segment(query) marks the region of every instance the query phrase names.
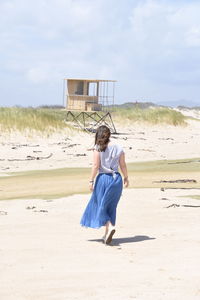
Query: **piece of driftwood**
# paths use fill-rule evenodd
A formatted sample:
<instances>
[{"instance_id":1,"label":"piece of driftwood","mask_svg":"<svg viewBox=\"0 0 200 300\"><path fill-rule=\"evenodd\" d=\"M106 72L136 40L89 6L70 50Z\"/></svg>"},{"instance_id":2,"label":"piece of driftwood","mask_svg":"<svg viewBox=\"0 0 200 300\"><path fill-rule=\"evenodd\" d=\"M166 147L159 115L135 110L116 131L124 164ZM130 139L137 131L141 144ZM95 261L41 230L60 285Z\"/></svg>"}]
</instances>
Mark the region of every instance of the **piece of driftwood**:
<instances>
[{"instance_id":1,"label":"piece of driftwood","mask_svg":"<svg viewBox=\"0 0 200 300\"><path fill-rule=\"evenodd\" d=\"M76 146L81 145L79 144L72 144L62 147L62 149L75 147Z\"/></svg>"},{"instance_id":2,"label":"piece of driftwood","mask_svg":"<svg viewBox=\"0 0 200 300\"><path fill-rule=\"evenodd\" d=\"M129 139L128 137L122 137L114 135L112 135L112 139L118 139L125 140L125 141Z\"/></svg>"},{"instance_id":3,"label":"piece of driftwood","mask_svg":"<svg viewBox=\"0 0 200 300\"><path fill-rule=\"evenodd\" d=\"M191 161L183 161L171 162L167 163L170 164L184 164L189 163L198 162L199 164L200 160L193 160Z\"/></svg>"},{"instance_id":4,"label":"piece of driftwood","mask_svg":"<svg viewBox=\"0 0 200 300\"><path fill-rule=\"evenodd\" d=\"M35 145L25 144L14 144L14 147L13 145L12 149L16 149L18 147L38 147L41 145L37 144Z\"/></svg>"},{"instance_id":5,"label":"piece of driftwood","mask_svg":"<svg viewBox=\"0 0 200 300\"><path fill-rule=\"evenodd\" d=\"M53 153L50 153L48 156L44 157L37 157L28 155L26 159L8 159L8 161L23 161L34 160L38 160L47 159L51 157L52 157Z\"/></svg>"},{"instance_id":6,"label":"piece of driftwood","mask_svg":"<svg viewBox=\"0 0 200 300\"><path fill-rule=\"evenodd\" d=\"M9 214L5 211L0 211L0 215L6 215Z\"/></svg>"},{"instance_id":7,"label":"piece of driftwood","mask_svg":"<svg viewBox=\"0 0 200 300\"><path fill-rule=\"evenodd\" d=\"M153 181L153 183L197 183L197 181L193 179L179 179L177 180L167 180Z\"/></svg>"},{"instance_id":8,"label":"piece of driftwood","mask_svg":"<svg viewBox=\"0 0 200 300\"><path fill-rule=\"evenodd\" d=\"M180 207L180 205L176 204L172 204L168 206L165 208L169 208L174 207L172 208Z\"/></svg>"},{"instance_id":9,"label":"piece of driftwood","mask_svg":"<svg viewBox=\"0 0 200 300\"><path fill-rule=\"evenodd\" d=\"M29 206L25 208L30 210L31 209L35 209L37 207L33 206Z\"/></svg>"},{"instance_id":10,"label":"piece of driftwood","mask_svg":"<svg viewBox=\"0 0 200 300\"><path fill-rule=\"evenodd\" d=\"M192 190L190 189L200 190L200 188L193 187L187 188L189 187L173 187L167 188L167 187L163 189L166 190L164 189L169 190L175 189L186 190Z\"/></svg>"},{"instance_id":11,"label":"piece of driftwood","mask_svg":"<svg viewBox=\"0 0 200 300\"><path fill-rule=\"evenodd\" d=\"M174 207L172 208L181 207L187 207L196 208L200 208L200 206L198 205L183 205L175 204L176 203L172 204L166 207L167 208L169 208Z\"/></svg>"},{"instance_id":12,"label":"piece of driftwood","mask_svg":"<svg viewBox=\"0 0 200 300\"><path fill-rule=\"evenodd\" d=\"M78 157L83 156L88 156L84 153L82 154L75 154L74 156Z\"/></svg>"},{"instance_id":13,"label":"piece of driftwood","mask_svg":"<svg viewBox=\"0 0 200 300\"><path fill-rule=\"evenodd\" d=\"M184 207L198 208L200 207L199 205L180 205Z\"/></svg>"},{"instance_id":14,"label":"piece of driftwood","mask_svg":"<svg viewBox=\"0 0 200 300\"><path fill-rule=\"evenodd\" d=\"M152 152L156 152L154 150L148 149L136 149L139 151L143 151Z\"/></svg>"}]
</instances>

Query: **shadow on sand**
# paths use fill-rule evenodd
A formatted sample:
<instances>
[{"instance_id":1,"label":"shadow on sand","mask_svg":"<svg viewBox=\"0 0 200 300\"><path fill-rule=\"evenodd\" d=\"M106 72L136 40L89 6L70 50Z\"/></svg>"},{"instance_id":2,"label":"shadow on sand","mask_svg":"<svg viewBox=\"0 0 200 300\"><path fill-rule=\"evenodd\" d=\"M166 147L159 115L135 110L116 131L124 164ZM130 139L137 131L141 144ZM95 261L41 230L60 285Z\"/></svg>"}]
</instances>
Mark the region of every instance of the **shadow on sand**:
<instances>
[{"instance_id":1,"label":"shadow on sand","mask_svg":"<svg viewBox=\"0 0 200 300\"><path fill-rule=\"evenodd\" d=\"M147 240L153 240L156 238L152 237L151 237L143 235L139 235L137 236L130 237L118 238L113 238L112 243L109 245L114 246L120 246L121 244L130 243L141 242ZM102 243L102 239L93 239L91 240L87 240L93 242L98 242Z\"/></svg>"}]
</instances>

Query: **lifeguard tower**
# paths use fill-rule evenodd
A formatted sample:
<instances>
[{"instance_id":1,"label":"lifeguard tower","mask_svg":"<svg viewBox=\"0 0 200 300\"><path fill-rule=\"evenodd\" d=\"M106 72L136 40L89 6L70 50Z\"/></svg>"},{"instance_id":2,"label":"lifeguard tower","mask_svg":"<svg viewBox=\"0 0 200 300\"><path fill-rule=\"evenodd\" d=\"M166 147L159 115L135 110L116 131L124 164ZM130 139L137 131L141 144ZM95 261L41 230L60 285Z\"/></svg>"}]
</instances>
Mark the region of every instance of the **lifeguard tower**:
<instances>
[{"instance_id":1,"label":"lifeguard tower","mask_svg":"<svg viewBox=\"0 0 200 300\"><path fill-rule=\"evenodd\" d=\"M87 79L80 79L64 78L64 98L65 104L67 111L67 120L72 122L79 127L85 130L91 131L95 131L98 126L105 124L110 128L112 133L117 133L110 113L113 109L114 101L115 84L116 80L109 80Z\"/></svg>"}]
</instances>

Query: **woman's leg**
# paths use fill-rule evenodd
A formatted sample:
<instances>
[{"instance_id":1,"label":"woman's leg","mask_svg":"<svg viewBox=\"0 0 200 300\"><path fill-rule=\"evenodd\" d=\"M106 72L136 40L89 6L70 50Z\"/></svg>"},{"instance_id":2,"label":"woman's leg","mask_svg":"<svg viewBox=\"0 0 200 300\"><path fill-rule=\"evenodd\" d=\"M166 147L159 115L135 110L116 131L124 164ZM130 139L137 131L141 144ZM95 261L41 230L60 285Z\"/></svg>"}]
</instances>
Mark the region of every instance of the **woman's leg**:
<instances>
[{"instance_id":1,"label":"woman's leg","mask_svg":"<svg viewBox=\"0 0 200 300\"><path fill-rule=\"evenodd\" d=\"M108 221L105 225L105 237L108 233L109 229L111 225L110 221Z\"/></svg>"},{"instance_id":2,"label":"woman's leg","mask_svg":"<svg viewBox=\"0 0 200 300\"><path fill-rule=\"evenodd\" d=\"M111 225L110 221L108 221L105 225L105 232L103 238L104 243L106 243L106 239Z\"/></svg>"},{"instance_id":3,"label":"woman's leg","mask_svg":"<svg viewBox=\"0 0 200 300\"><path fill-rule=\"evenodd\" d=\"M109 220L106 224L105 234L105 238L104 241L106 244L110 244L112 240L112 238L115 232L115 228L111 222Z\"/></svg>"}]
</instances>

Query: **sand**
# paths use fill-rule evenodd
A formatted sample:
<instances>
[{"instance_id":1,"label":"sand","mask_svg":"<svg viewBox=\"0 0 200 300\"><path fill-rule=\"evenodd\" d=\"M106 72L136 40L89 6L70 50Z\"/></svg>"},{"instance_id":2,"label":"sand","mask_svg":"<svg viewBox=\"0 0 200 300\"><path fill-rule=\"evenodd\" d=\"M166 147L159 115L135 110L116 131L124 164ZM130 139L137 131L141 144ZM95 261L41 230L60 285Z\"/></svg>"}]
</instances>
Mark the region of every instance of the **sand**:
<instances>
[{"instance_id":1,"label":"sand","mask_svg":"<svg viewBox=\"0 0 200 300\"><path fill-rule=\"evenodd\" d=\"M103 229L97 230L87 229L80 227L79 221L90 195L76 195L53 200L36 199L0 201L0 224L1 232L0 255L0 300L43 300L104 299L173 300L177 299L186 300L200 299L200 240L199 236L200 228L200 200L191 199L188 195L200 195L200 190L167 189L163 192L159 189L125 189L119 204L117 220L117 230L111 246L106 246L102 243ZM47 138L39 136L30 137L14 132L8 135L0 134L0 176L9 176L15 171L36 170L69 167L91 167L92 151L87 150L93 146L93 135L81 132L71 135L67 133L56 134ZM113 140L122 145L125 149L127 162L167 159L194 158L199 157L200 149L199 137L200 133L200 122L189 120L187 127L132 125L118 125L120 135L113 136Z\"/></svg>"},{"instance_id":2,"label":"sand","mask_svg":"<svg viewBox=\"0 0 200 300\"><path fill-rule=\"evenodd\" d=\"M57 133L47 137L39 135L35 135L32 137L15 132L8 134L1 133L0 138L0 176L4 176L12 172L31 170L39 170L54 169L68 167L87 167L91 166L92 156L92 151L88 151L93 147L94 139L94 135L83 132L74 131L70 133L66 132ZM116 124L119 135L112 135L112 142L121 144L125 150L127 162L147 161L169 159L177 159L194 158L199 157L200 149L200 121L188 120L188 125L185 127L176 127L167 125L159 126L152 126L141 124Z\"/></svg>"},{"instance_id":3,"label":"sand","mask_svg":"<svg viewBox=\"0 0 200 300\"><path fill-rule=\"evenodd\" d=\"M180 196L188 195L188 191L180 190L168 190L163 192L158 189L125 189L118 207L117 228L111 247L104 245L101 240L103 233L102 229L96 230L86 229L79 226L79 220L90 195L76 195L51 201L41 200L21 200L1 201L1 211L7 212L7 215L0 215L1 237L0 255L1 277L0 300L26 300L107 299L171 300L178 299L192 300L200 298L199 280L200 276L200 241L199 237L200 227L199 215L200 207L186 207L181 205L200 205L199 200L193 200L189 198L180 198ZM190 190L189 193L197 194L197 190ZM166 207L177 203L179 207Z\"/></svg>"}]
</instances>

